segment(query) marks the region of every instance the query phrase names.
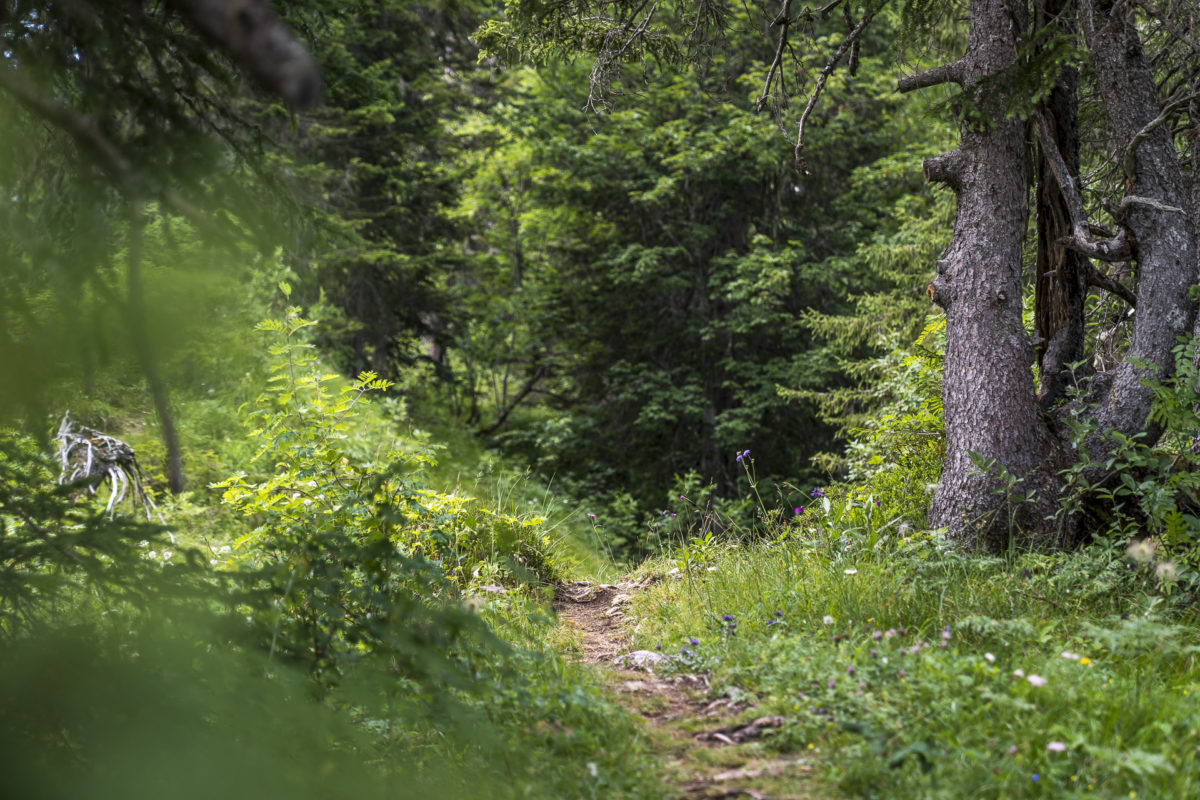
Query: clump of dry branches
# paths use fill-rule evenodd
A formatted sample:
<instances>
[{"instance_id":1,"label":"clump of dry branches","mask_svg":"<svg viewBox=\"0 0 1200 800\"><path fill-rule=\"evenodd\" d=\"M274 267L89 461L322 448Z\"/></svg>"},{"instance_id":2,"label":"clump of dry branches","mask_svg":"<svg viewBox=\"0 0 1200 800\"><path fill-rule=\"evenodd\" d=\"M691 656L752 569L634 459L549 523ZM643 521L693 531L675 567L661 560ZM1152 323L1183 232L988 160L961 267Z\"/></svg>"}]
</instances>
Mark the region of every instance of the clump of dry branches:
<instances>
[{"instance_id":1,"label":"clump of dry branches","mask_svg":"<svg viewBox=\"0 0 1200 800\"><path fill-rule=\"evenodd\" d=\"M59 485L81 483L89 494L94 495L99 485L108 482L111 488L105 511L111 515L118 504L128 496L132 509L136 511L139 502L149 521L156 506L146 490L133 448L125 442L73 421L67 411L64 415L55 439L59 444L56 455L61 466Z\"/></svg>"}]
</instances>

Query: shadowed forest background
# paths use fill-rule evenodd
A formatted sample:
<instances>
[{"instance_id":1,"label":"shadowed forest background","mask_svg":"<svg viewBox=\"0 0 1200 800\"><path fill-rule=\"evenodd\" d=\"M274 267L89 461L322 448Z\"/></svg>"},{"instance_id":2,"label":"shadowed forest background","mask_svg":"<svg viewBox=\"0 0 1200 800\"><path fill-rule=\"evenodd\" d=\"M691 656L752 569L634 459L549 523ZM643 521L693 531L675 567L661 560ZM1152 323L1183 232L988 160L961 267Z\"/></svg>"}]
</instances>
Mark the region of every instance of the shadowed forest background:
<instances>
[{"instance_id":1,"label":"shadowed forest background","mask_svg":"<svg viewBox=\"0 0 1200 800\"><path fill-rule=\"evenodd\" d=\"M550 605L570 581L642 577L624 633L629 648L665 655L663 675L697 675L745 716L781 720L749 753L803 761L804 775L758 786L776 797L1195 797L1200 791L1196 591L1200 581L1200 475L1196 474L1197 132L1200 13L1183 3L832 2L761 5L625 3L17 2L0 5L0 765L14 797L716 797L719 756L693 756L632 713ZM1111 28L1150 87L1141 123L1114 113L1103 61ZM1015 201L975 217L972 194L996 141L1013 154ZM1014 460L989 430L992 412L1033 418L1035 447ZM985 33L1003 28L1010 65L989 66ZM967 372L994 359L996 382L979 389ZM1016 344L992 347L976 318ZM1012 235L970 242L993 221Z\"/></svg>"}]
</instances>

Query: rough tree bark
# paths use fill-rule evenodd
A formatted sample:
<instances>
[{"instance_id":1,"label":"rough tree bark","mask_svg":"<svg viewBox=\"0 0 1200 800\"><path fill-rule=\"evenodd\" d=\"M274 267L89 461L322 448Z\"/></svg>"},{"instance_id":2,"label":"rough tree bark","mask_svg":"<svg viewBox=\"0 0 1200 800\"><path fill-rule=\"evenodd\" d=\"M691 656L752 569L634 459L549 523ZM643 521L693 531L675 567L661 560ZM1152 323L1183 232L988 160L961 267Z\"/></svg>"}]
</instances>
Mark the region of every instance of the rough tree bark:
<instances>
[{"instance_id":1,"label":"rough tree bark","mask_svg":"<svg viewBox=\"0 0 1200 800\"><path fill-rule=\"evenodd\" d=\"M1035 358L1021 319L1022 248L1028 211L1026 190L1029 158L1023 122L1004 119L1005 95L991 79L1016 65L1018 29L1005 0L974 0L971 4L967 53L957 62L901 81L900 90L906 91L949 81L957 82L989 119L985 124L967 114L962 126L960 148L925 162L926 178L949 185L959 197L952 243L938 264L932 294L947 316L944 405L947 443L945 466L934 497L930 523L949 528L952 535L967 546L997 546L1006 540L1014 521L1019 528L1033 528L1045 509L1039 505L1011 506L1004 495L997 474L979 470L972 455L998 462L1033 489L1050 480L1054 444L1041 418L1030 367ZM1009 508L1017 510L1022 519L1009 519Z\"/></svg>"},{"instance_id":2,"label":"rough tree bark","mask_svg":"<svg viewBox=\"0 0 1200 800\"><path fill-rule=\"evenodd\" d=\"M1195 222L1189 188L1167 124L1160 120L1164 110L1131 10L1124 2L1082 0L1080 20L1110 130L1110 145L1125 173L1126 194L1118 209L1118 222L1127 229L1129 240L1135 243L1138 274L1136 317L1128 357L1116 368L1111 387L1098 408L1097 419L1101 431L1114 429L1129 437L1144 430L1152 443L1161 431L1148 421L1152 395L1144 382L1147 377L1170 378L1174 371L1172 351L1181 336L1192 330L1197 309L1188 297L1189 287L1198 280ZM1088 450L1107 450L1103 441L1089 442Z\"/></svg>"},{"instance_id":3,"label":"rough tree bark","mask_svg":"<svg viewBox=\"0 0 1200 800\"><path fill-rule=\"evenodd\" d=\"M1066 247L1063 241L1072 234L1069 205L1043 152L1038 159L1035 180L1037 250L1035 265L1035 343L1040 379L1039 400L1044 411L1052 408L1064 395L1073 378L1066 366L1083 359L1085 342L1084 308L1088 287L1089 263L1083 255ZM1077 180L1079 175L1079 149L1076 89L1078 72L1068 66L1040 109L1070 175ZM1056 23L1063 28L1073 30L1071 0L1047 0L1037 11L1037 28Z\"/></svg>"},{"instance_id":4,"label":"rough tree bark","mask_svg":"<svg viewBox=\"0 0 1200 800\"><path fill-rule=\"evenodd\" d=\"M968 49L960 61L900 81L901 91L953 81L961 84L984 121L963 123L960 148L926 162L926 177L949 185L959 196L955 233L931 288L947 316L944 402L948 457L932 504L931 521L964 545L997 547L1017 532L1025 544L1054 545L1073 537L1071 521L1055 518L1063 464L1085 455L1096 465L1086 477L1094 484L1105 477L1100 463L1112 450L1111 430L1152 443L1160 431L1149 418L1152 394L1145 379L1167 380L1173 375L1173 346L1197 325L1195 304L1188 299L1189 287L1200 278L1193 193L1170 133L1168 106L1160 99L1131 6L1110 0L1080 0L1079 19L1099 95L1107 117L1110 151L1124 173L1125 195L1113 210L1119 229L1109 241L1095 241L1080 194L1072 76L1068 72L1031 122L1043 154L1038 172L1037 328L1046 349L1037 356L1044 369L1043 401L1047 410L1063 389L1062 365L1083 355L1082 307L1088 281L1101 281L1089 260L1136 260L1138 275L1134 326L1127 359L1092 384L1090 398L1053 412L1060 417L1094 403L1097 432L1081 444L1086 453L1079 455L1051 414L1044 415L1034 397L1030 367L1036 360L1020 318L1021 249L1026 209L1027 142L1021 121L1006 120L1003 73L1017 68L1023 5L997 0L971 2ZM1013 477L1016 493L1035 502L1013 504L1003 490L1005 475ZM1066 3L1048 3L1047 7L1062 24ZM995 467L980 470L981 459Z\"/></svg>"}]
</instances>

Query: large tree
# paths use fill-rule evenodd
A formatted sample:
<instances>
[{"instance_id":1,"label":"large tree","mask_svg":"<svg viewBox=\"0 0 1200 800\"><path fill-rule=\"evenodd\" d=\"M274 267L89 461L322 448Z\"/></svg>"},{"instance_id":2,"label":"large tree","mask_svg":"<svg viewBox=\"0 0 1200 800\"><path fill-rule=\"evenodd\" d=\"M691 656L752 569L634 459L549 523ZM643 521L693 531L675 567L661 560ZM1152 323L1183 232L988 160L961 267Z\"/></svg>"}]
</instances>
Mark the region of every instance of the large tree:
<instances>
[{"instance_id":1,"label":"large tree","mask_svg":"<svg viewBox=\"0 0 1200 800\"><path fill-rule=\"evenodd\" d=\"M1196 170L1191 158L1196 136L1196 76L1200 68L1200 12L1188 4L1114 0L972 0L964 9L957 4L912 0L892 10L886 0L838 0L814 5L787 0L760 11L763 33L777 41L776 57L759 105L795 92L809 99L799 114L777 101L774 107L794 125L794 168L806 173L805 131L831 73L856 68L866 29L891 14L901 15L909 43L932 40L934 53L958 47L963 56L900 80L902 93L944 85L954 88L945 106L960 120L960 145L924 164L927 179L949 187L959 199L953 239L937 263L929 295L946 313L945 389L946 461L933 501L931 520L966 545L999 546L1014 533L1035 544L1061 544L1079 535L1077 520L1058 513L1065 488L1064 468L1075 461L1089 461L1083 477L1093 485L1106 479L1103 463L1121 436L1155 442L1163 427L1151 417L1153 385L1173 378L1176 346L1196 326L1196 303L1188 291L1197 281ZM491 49L540 57L587 50L595 59L596 95L626 59L652 57L703 60L725 33L731 15L723 3L705 0L683 7L655 2L518 2L510 5L510 19L484 31ZM1085 315L1092 289L1128 303L1102 341L1127 340L1099 355L1088 337ZM807 36L811 46L829 49L825 69L792 77L788 57ZM1026 276L1036 284L1034 334L1021 317ZM810 35L831 17L845 24L833 40ZM1071 436L1082 419L1089 436ZM1034 187L1032 249L1030 188Z\"/></svg>"}]
</instances>

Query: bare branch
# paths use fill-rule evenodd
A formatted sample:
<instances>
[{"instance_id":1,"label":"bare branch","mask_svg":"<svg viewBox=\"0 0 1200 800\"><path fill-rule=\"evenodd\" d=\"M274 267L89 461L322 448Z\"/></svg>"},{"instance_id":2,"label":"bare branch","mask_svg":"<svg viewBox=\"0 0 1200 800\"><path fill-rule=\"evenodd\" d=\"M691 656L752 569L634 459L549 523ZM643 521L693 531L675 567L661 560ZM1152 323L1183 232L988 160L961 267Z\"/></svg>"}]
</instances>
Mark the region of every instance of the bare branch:
<instances>
[{"instance_id":1,"label":"bare branch","mask_svg":"<svg viewBox=\"0 0 1200 800\"><path fill-rule=\"evenodd\" d=\"M1122 160L1122 166L1126 177L1132 177L1136 169L1136 152L1139 145L1156 129L1168 121L1176 111L1187 104L1192 100L1200 97L1200 92L1194 92L1166 104L1158 116L1142 128L1133 138L1125 150Z\"/></svg>"},{"instance_id":2,"label":"bare branch","mask_svg":"<svg viewBox=\"0 0 1200 800\"><path fill-rule=\"evenodd\" d=\"M1195 55L1200 55L1200 44L1192 40L1176 28L1172 23L1170 16L1162 12L1153 4L1144 0L1133 0L1134 4L1142 8L1161 26L1174 38L1186 44Z\"/></svg>"},{"instance_id":3,"label":"bare branch","mask_svg":"<svg viewBox=\"0 0 1200 800\"><path fill-rule=\"evenodd\" d=\"M606 33L604 48L595 60L589 79L589 94L584 108L597 111L596 101L603 103L602 93L612 67L620 61L635 41L645 33L657 9L658 2L656 0L644 18L630 29L640 13L649 4L650 0L642 0L641 4L615 29ZM621 47L614 51L608 48L608 42L627 30L629 33Z\"/></svg>"},{"instance_id":4,"label":"bare branch","mask_svg":"<svg viewBox=\"0 0 1200 800\"><path fill-rule=\"evenodd\" d=\"M1135 205L1144 205L1166 213L1177 213L1182 214L1186 213L1184 209L1178 207L1167 205L1156 199L1133 195L1123 197L1117 208L1117 212L1118 216L1125 214L1129 208Z\"/></svg>"},{"instance_id":5,"label":"bare branch","mask_svg":"<svg viewBox=\"0 0 1200 800\"><path fill-rule=\"evenodd\" d=\"M316 99L320 85L320 75L314 58L296 38L288 26L275 12L266 0L172 0L171 4L203 35L227 53L235 63L242 67L264 88L280 96L294 109L308 108Z\"/></svg>"},{"instance_id":6,"label":"bare branch","mask_svg":"<svg viewBox=\"0 0 1200 800\"><path fill-rule=\"evenodd\" d=\"M904 93L948 83L961 83L963 79L963 62L959 60L948 64L938 66L924 72L900 78L897 84L897 91Z\"/></svg>"},{"instance_id":7,"label":"bare branch","mask_svg":"<svg viewBox=\"0 0 1200 800\"><path fill-rule=\"evenodd\" d=\"M1121 298L1132 307L1136 307L1136 297L1130 289L1100 271L1088 261L1086 279L1089 286L1100 288Z\"/></svg>"},{"instance_id":8,"label":"bare branch","mask_svg":"<svg viewBox=\"0 0 1200 800\"><path fill-rule=\"evenodd\" d=\"M756 102L756 111L761 112L769 97L774 78L781 67L784 53L787 47L789 30L791 22L790 17L792 0L784 0L782 9L779 15L771 24L781 26L777 48L766 78L762 92Z\"/></svg>"},{"instance_id":9,"label":"bare branch","mask_svg":"<svg viewBox=\"0 0 1200 800\"><path fill-rule=\"evenodd\" d=\"M794 151L794 168L803 174L808 174L807 166L802 154L804 143L804 128L829 77L846 53L859 38L877 13L883 6L881 5L867 14L847 36L831 59L822 70L817 80L816 85L800 118L798 125L797 139Z\"/></svg>"},{"instance_id":10,"label":"bare branch","mask_svg":"<svg viewBox=\"0 0 1200 800\"><path fill-rule=\"evenodd\" d=\"M477 431L475 436L485 437L493 433L503 426L512 411L534 390L541 379L546 376L548 371L545 365L539 364L520 391L499 414L496 420L491 424Z\"/></svg>"},{"instance_id":11,"label":"bare branch","mask_svg":"<svg viewBox=\"0 0 1200 800\"><path fill-rule=\"evenodd\" d=\"M1033 117L1035 130L1044 155L1060 188L1070 216L1072 235L1063 239L1060 243L1089 257L1107 261L1128 260L1131 250L1123 229L1113 238L1107 241L1097 242L1090 237L1090 228L1079 188L1060 152L1044 115L1036 111Z\"/></svg>"}]
</instances>

